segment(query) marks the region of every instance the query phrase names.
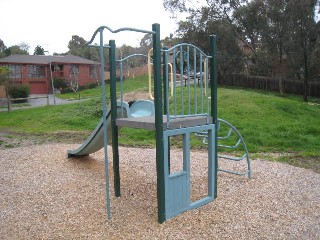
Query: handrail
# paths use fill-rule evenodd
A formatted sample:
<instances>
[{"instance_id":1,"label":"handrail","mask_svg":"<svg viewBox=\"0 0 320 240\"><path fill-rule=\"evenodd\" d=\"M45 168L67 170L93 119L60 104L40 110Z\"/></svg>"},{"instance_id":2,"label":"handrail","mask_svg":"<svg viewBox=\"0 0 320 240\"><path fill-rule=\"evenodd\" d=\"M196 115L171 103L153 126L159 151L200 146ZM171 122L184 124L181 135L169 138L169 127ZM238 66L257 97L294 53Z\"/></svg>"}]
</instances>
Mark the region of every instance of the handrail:
<instances>
[{"instance_id":1,"label":"handrail","mask_svg":"<svg viewBox=\"0 0 320 240\"><path fill-rule=\"evenodd\" d=\"M112 33L116 33L124 31L131 31L144 33L151 34L155 34L155 32L153 31L144 30L140 29L124 27L125 28L121 28L114 30L113 31L110 27L106 26L100 26L94 33L91 38L86 44L88 44L88 45L92 43L98 33L102 30L106 29L110 31Z\"/></svg>"},{"instance_id":2,"label":"handrail","mask_svg":"<svg viewBox=\"0 0 320 240\"><path fill-rule=\"evenodd\" d=\"M224 172L232 174L241 175L248 175L248 178L251 178L251 173L250 160L248 150L245 142L242 136L238 130L230 123L223 119L217 118L217 123L218 133L220 129L220 124L223 123L227 125L230 128L227 134L227 135L221 137L217 136L218 141L221 140L226 140L231 136L233 132L238 136L238 140L236 144L234 145L226 145L218 144L217 146L221 148L232 149L234 149L242 145L244 150L244 154L240 157L234 157L223 155L218 155L219 158L221 158L233 161L237 161L237 162L241 161L244 159L248 160L247 161L247 171L243 172L236 172L228 170L218 168L218 170ZM198 132L200 133L195 133L195 136L203 138L202 142L205 144L208 144L208 133L206 132Z\"/></svg>"},{"instance_id":3,"label":"handrail","mask_svg":"<svg viewBox=\"0 0 320 240\"><path fill-rule=\"evenodd\" d=\"M153 49L152 47L148 52L148 70L148 79L149 85L148 83L149 95L150 99L154 100L154 96L152 94L152 73L151 64L152 66L151 59L151 53ZM171 90L170 92L170 96L169 100L173 95L173 76L172 65L173 64L169 63L168 64L170 68L170 86Z\"/></svg>"},{"instance_id":4,"label":"handrail","mask_svg":"<svg viewBox=\"0 0 320 240\"><path fill-rule=\"evenodd\" d=\"M200 49L192 44L182 43L167 49L162 49L162 53L164 54L164 60L166 65L169 61L172 65L173 79L171 85L173 85L173 100L164 102L168 111L166 115L167 121L167 128L170 128L170 121L176 118L198 116L203 116L207 118L207 122L210 123L210 111L208 79L209 79L208 75L209 69L208 65L209 61L213 57L207 55ZM201 80L200 84L196 84L198 71L201 71L200 80ZM166 89L168 86L168 72L166 68L166 75L164 78L166 82ZM168 93L168 89L164 90ZM150 83L149 88L150 90Z\"/></svg>"}]
</instances>

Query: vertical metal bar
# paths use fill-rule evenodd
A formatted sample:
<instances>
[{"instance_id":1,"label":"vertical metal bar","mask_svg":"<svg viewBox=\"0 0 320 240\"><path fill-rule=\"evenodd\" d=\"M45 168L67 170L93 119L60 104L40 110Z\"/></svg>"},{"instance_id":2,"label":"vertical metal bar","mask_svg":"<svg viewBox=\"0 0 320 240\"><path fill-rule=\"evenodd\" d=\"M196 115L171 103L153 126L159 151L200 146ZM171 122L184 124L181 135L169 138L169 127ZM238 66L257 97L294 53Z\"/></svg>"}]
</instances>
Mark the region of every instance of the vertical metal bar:
<instances>
[{"instance_id":1,"label":"vertical metal bar","mask_svg":"<svg viewBox=\"0 0 320 240\"><path fill-rule=\"evenodd\" d=\"M184 79L183 62L183 49L181 45L180 48L180 83L181 99L181 115L184 115L184 90L183 85L184 87L183 83Z\"/></svg>"},{"instance_id":2,"label":"vertical metal bar","mask_svg":"<svg viewBox=\"0 0 320 240\"><path fill-rule=\"evenodd\" d=\"M103 118L103 130L104 150L105 169L106 185L106 198L107 212L108 220L110 220L111 219L110 206L109 183L108 164L108 157L107 144L108 146L107 137L107 124L106 117L107 113L106 102L106 94L104 76L104 59L103 38L103 29L100 29L100 52L101 72L101 78L102 98Z\"/></svg>"},{"instance_id":3,"label":"vertical metal bar","mask_svg":"<svg viewBox=\"0 0 320 240\"><path fill-rule=\"evenodd\" d=\"M162 223L166 220L165 211L165 186L164 153L163 128L163 122L162 99L162 92L161 69L161 60L160 37L160 24L153 24L151 29L155 32L153 35L153 51L154 63L153 61L154 69L154 98L155 110L156 146L156 157L157 179L157 189L158 211L158 222Z\"/></svg>"},{"instance_id":4,"label":"vertical metal bar","mask_svg":"<svg viewBox=\"0 0 320 240\"><path fill-rule=\"evenodd\" d=\"M168 100L169 102L168 93L168 89L169 85L168 80L168 64L167 51L165 51L169 48L165 47L162 49L164 50L163 53L163 87L164 91L163 95L164 109L164 114L167 115L168 111Z\"/></svg>"},{"instance_id":5,"label":"vertical metal bar","mask_svg":"<svg viewBox=\"0 0 320 240\"><path fill-rule=\"evenodd\" d=\"M215 149L214 144L215 146L214 139L213 130L208 130L208 196L213 197L213 195L215 191L216 184L215 182L216 175L215 167L216 169L215 162Z\"/></svg>"},{"instance_id":6,"label":"vertical metal bar","mask_svg":"<svg viewBox=\"0 0 320 240\"><path fill-rule=\"evenodd\" d=\"M197 53L195 47L194 49L194 54L193 58L194 62L193 61L194 67L194 74L195 72L194 77L194 112L196 115L197 111L197 82L196 84L197 78L197 73L196 69L197 71L196 67L197 63L196 62L196 55Z\"/></svg>"},{"instance_id":7,"label":"vertical metal bar","mask_svg":"<svg viewBox=\"0 0 320 240\"><path fill-rule=\"evenodd\" d=\"M210 77L209 79L209 74L208 57L206 57L205 61L206 71L205 69L206 79L206 99L207 113L208 118L210 115L209 98L209 83Z\"/></svg>"},{"instance_id":8,"label":"vertical metal bar","mask_svg":"<svg viewBox=\"0 0 320 240\"><path fill-rule=\"evenodd\" d=\"M214 177L215 175L214 184L214 196L216 199L217 195L217 171L218 167L217 144L217 114L217 53L216 40L216 36L212 35L210 37L210 54L212 58L211 57L210 65L210 69L211 89L211 111L213 122L213 124L215 124L214 148L213 150L215 155L214 160L215 158L215 162Z\"/></svg>"},{"instance_id":9,"label":"vertical metal bar","mask_svg":"<svg viewBox=\"0 0 320 240\"><path fill-rule=\"evenodd\" d=\"M174 97L173 95L174 100L173 98L174 111L174 115L177 115L176 100L176 50L174 47L173 52L173 68L174 76L173 83L174 87L173 85L174 95L173 93Z\"/></svg>"},{"instance_id":10,"label":"vertical metal bar","mask_svg":"<svg viewBox=\"0 0 320 240\"><path fill-rule=\"evenodd\" d=\"M188 115L192 114L191 113L191 101L190 86L190 53L189 55L190 51L189 45L187 48L187 73L188 89Z\"/></svg>"},{"instance_id":11,"label":"vertical metal bar","mask_svg":"<svg viewBox=\"0 0 320 240\"><path fill-rule=\"evenodd\" d=\"M162 49L165 50L161 53L163 53L163 87L164 91L163 95L164 99L163 98L164 108L164 114L167 115L167 129L169 126L169 120L168 116L169 106L169 98L168 91L169 85L168 78L169 80L168 73L168 53L166 50L169 48L165 47ZM168 172L170 175L170 139L168 136L167 143L167 152L164 152L164 155L167 155L168 163Z\"/></svg>"},{"instance_id":12,"label":"vertical metal bar","mask_svg":"<svg viewBox=\"0 0 320 240\"><path fill-rule=\"evenodd\" d=\"M183 135L183 170L186 172L187 176L187 197L189 205L190 205L191 200L190 197L190 133L188 132L184 134Z\"/></svg>"},{"instance_id":13,"label":"vertical metal bar","mask_svg":"<svg viewBox=\"0 0 320 240\"><path fill-rule=\"evenodd\" d=\"M109 41L110 48L109 52L110 62L110 86L111 108L111 120L112 138L113 160L114 180L115 196L118 197L121 195L120 190L120 181L119 160L118 138L118 129L116 125L117 112L116 93L116 57L115 50L116 48L114 39Z\"/></svg>"},{"instance_id":14,"label":"vertical metal bar","mask_svg":"<svg viewBox=\"0 0 320 240\"><path fill-rule=\"evenodd\" d=\"M120 75L120 92L121 108L121 117L123 117L123 71L122 66L123 68L123 62L121 58L120 65L120 73L119 71Z\"/></svg>"},{"instance_id":15,"label":"vertical metal bar","mask_svg":"<svg viewBox=\"0 0 320 240\"><path fill-rule=\"evenodd\" d=\"M201 109L201 113L203 113L203 72L202 63L203 65L202 53L200 53L200 61L199 59L200 65L200 93Z\"/></svg>"}]
</instances>

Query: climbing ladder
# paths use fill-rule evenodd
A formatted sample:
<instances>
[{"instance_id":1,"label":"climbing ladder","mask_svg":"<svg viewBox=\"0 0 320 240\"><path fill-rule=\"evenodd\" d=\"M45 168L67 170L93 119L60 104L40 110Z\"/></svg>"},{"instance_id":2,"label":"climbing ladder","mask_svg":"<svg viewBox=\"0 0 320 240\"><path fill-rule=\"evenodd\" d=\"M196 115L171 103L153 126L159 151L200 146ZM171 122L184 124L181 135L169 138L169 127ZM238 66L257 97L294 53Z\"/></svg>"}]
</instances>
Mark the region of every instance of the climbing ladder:
<instances>
[{"instance_id":1,"label":"climbing ladder","mask_svg":"<svg viewBox=\"0 0 320 240\"><path fill-rule=\"evenodd\" d=\"M246 170L242 170L241 172L218 168L218 171L244 176L247 175L251 179L251 171L249 153L245 142L242 136L235 126L223 119L218 118L217 121L218 137L217 135L218 145L218 150L224 151L222 149L233 150L238 150L238 152L242 152L242 157L237 157L226 155L220 155L218 151L218 158L224 159L236 162L246 161ZM195 136L203 138L203 143L207 145L208 144L208 132L204 131L199 133L195 133ZM221 125L227 126L227 131L221 131ZM222 143L226 141L228 143Z\"/></svg>"}]
</instances>

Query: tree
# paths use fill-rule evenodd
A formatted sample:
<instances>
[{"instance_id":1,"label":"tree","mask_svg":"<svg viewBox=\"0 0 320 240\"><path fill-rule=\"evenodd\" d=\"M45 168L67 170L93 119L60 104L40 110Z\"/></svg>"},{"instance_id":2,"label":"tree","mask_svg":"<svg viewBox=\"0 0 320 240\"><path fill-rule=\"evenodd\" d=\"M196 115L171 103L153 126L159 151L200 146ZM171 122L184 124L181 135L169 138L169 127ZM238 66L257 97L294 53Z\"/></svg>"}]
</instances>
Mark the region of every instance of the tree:
<instances>
[{"instance_id":1,"label":"tree","mask_svg":"<svg viewBox=\"0 0 320 240\"><path fill-rule=\"evenodd\" d=\"M270 73L278 77L279 81L280 92L282 93L282 78L286 77L287 70L302 74L304 79L304 100L307 100L308 87L308 83L318 72L315 67L318 59L319 39L320 23L317 24L315 15L320 8L320 0L211 0L207 0L205 5L199 6L191 5L193 0L164 0L164 5L166 9L172 12L183 12L189 14L187 23L180 24L180 33L186 34L190 37L196 39L195 33L205 37L206 27L210 23L218 23L225 28L226 23L236 38L250 48L252 52L251 60L256 64L256 69L263 70L264 73ZM220 27L216 25L213 29L217 32ZM218 45L219 50L224 48ZM227 37L225 41L230 40ZM221 32L222 35L227 33Z\"/></svg>"},{"instance_id":2,"label":"tree","mask_svg":"<svg viewBox=\"0 0 320 240\"><path fill-rule=\"evenodd\" d=\"M18 45L14 45L8 48L4 51L6 55L6 56L15 55L13 54L29 55L28 51L27 51L23 49Z\"/></svg>"},{"instance_id":3,"label":"tree","mask_svg":"<svg viewBox=\"0 0 320 240\"><path fill-rule=\"evenodd\" d=\"M7 56L6 55L5 53L6 47L3 41L0 39L0 58L3 57Z\"/></svg>"},{"instance_id":4,"label":"tree","mask_svg":"<svg viewBox=\"0 0 320 240\"><path fill-rule=\"evenodd\" d=\"M244 65L245 60L241 51L238 45L237 37L234 32L233 28L226 21L220 20L210 20L208 13L209 9L204 7L198 11L192 12L192 14L188 17L186 21L179 21L178 26L177 34L180 38L180 41L184 42L188 42L193 44L199 47L206 52L209 52L208 39L211 34L215 34L217 37L217 45L219 50L217 56L219 65L218 69L219 73L219 76L223 77L224 75L238 72L242 70ZM205 38L208 41L204 41Z\"/></svg>"},{"instance_id":5,"label":"tree","mask_svg":"<svg viewBox=\"0 0 320 240\"><path fill-rule=\"evenodd\" d=\"M69 52L67 53L74 55L82 57L89 59L93 61L100 61L100 57L98 45L97 47L91 47L85 44L88 42L81 37L77 35L73 35L71 40L70 40L68 44ZM104 54L105 56L107 55L105 54ZM105 53L107 52L106 50Z\"/></svg>"},{"instance_id":6,"label":"tree","mask_svg":"<svg viewBox=\"0 0 320 240\"><path fill-rule=\"evenodd\" d=\"M293 60L293 65L296 67L297 71L301 69L303 73L304 77L304 91L303 98L306 102L308 98L308 88L309 82L312 77L311 72L312 74L312 61L316 51L317 42L319 41L320 25L315 22L314 13L315 5L320 6L320 1L306 0L291 0L288 4L288 11L290 12L290 16L287 20L290 24L290 36L292 39L291 44L289 50Z\"/></svg>"},{"instance_id":7,"label":"tree","mask_svg":"<svg viewBox=\"0 0 320 240\"><path fill-rule=\"evenodd\" d=\"M34 55L44 55L44 48L40 47L42 46L37 45L34 50Z\"/></svg>"},{"instance_id":8,"label":"tree","mask_svg":"<svg viewBox=\"0 0 320 240\"><path fill-rule=\"evenodd\" d=\"M79 87L79 66L77 65L69 65L69 80L68 78L69 85L73 92L77 92Z\"/></svg>"},{"instance_id":9,"label":"tree","mask_svg":"<svg viewBox=\"0 0 320 240\"><path fill-rule=\"evenodd\" d=\"M5 92L7 97L8 109L10 109L9 95L8 91L9 77L10 69L8 67L0 66L0 85L1 85L5 87Z\"/></svg>"}]
</instances>

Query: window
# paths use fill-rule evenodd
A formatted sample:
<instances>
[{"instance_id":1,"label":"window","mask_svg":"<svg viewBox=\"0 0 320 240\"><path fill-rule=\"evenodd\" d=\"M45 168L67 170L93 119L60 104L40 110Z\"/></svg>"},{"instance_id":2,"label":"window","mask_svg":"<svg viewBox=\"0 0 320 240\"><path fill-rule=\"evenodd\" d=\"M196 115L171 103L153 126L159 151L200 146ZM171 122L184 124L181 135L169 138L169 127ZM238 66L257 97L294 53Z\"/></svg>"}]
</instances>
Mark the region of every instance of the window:
<instances>
[{"instance_id":1,"label":"window","mask_svg":"<svg viewBox=\"0 0 320 240\"><path fill-rule=\"evenodd\" d=\"M8 64L10 65L2 65L9 68L10 69L9 78L18 79L22 78L22 66L20 65L12 65Z\"/></svg>"},{"instance_id":2,"label":"window","mask_svg":"<svg viewBox=\"0 0 320 240\"><path fill-rule=\"evenodd\" d=\"M79 74L79 65L69 65L69 74L71 78L74 77L78 76Z\"/></svg>"},{"instance_id":3,"label":"window","mask_svg":"<svg viewBox=\"0 0 320 240\"><path fill-rule=\"evenodd\" d=\"M96 78L97 76L97 72L98 70L96 65L90 65L89 68L89 77Z\"/></svg>"},{"instance_id":4,"label":"window","mask_svg":"<svg viewBox=\"0 0 320 240\"><path fill-rule=\"evenodd\" d=\"M33 65L28 65L28 78L45 78L46 74L45 76L45 66Z\"/></svg>"}]
</instances>

